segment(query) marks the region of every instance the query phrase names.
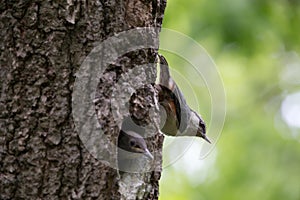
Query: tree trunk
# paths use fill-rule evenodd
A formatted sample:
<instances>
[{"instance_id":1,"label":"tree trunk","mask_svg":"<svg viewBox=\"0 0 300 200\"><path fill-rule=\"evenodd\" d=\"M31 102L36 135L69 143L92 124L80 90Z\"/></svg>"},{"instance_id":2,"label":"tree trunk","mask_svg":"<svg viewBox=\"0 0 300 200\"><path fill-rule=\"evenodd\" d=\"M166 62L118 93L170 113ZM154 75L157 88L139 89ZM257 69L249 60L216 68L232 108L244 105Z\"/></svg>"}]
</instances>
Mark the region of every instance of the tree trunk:
<instances>
[{"instance_id":1,"label":"tree trunk","mask_svg":"<svg viewBox=\"0 0 300 200\"><path fill-rule=\"evenodd\" d=\"M165 6L165 0L152 1L146 0L77 1L73 0L57 1L19 0L21 1L0 1L1 25L0 85L0 199L135 199L158 199L158 183L161 171L161 152L163 137L158 134L152 135L146 142L151 151L156 150L155 160L149 164L151 170L135 173L127 172L103 162L103 158L94 155L86 144L81 135L82 127L75 127L74 110L74 85L82 64L96 44L121 32L138 27L161 27L162 19ZM140 49L127 53L116 59L105 69L98 85L94 103L97 111L97 118L104 135L112 144L116 145L121 122L126 115L111 99L111 89L116 82L121 79L123 74L135 66L139 66L150 62L154 62L157 51L158 41L158 33L149 31L152 35L154 44L150 48ZM135 91L131 99L130 114L134 121L143 125L150 124L154 119L148 116L149 110L155 105L153 97L156 93L149 84ZM139 68L136 81L147 78L154 80L156 72L155 65L151 64L149 68ZM99 151L101 155L107 150L104 142L99 140ZM108 151L110 162L117 163L115 153ZM137 165L144 165L145 159L141 159ZM112 107L118 110L117 114L112 113ZM110 53L101 51L108 58ZM143 105L149 109L144 111ZM126 89L130 90L130 84Z\"/></svg>"}]
</instances>

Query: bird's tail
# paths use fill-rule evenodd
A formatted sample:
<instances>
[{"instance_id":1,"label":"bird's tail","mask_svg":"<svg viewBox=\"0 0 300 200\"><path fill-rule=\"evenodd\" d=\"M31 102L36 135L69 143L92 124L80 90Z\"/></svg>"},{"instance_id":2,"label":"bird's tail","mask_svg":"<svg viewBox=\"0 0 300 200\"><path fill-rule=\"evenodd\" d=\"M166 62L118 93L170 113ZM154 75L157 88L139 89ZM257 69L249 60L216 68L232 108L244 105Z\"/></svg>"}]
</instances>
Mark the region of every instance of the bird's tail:
<instances>
[{"instance_id":1,"label":"bird's tail","mask_svg":"<svg viewBox=\"0 0 300 200\"><path fill-rule=\"evenodd\" d=\"M167 61L164 57L164 56L158 54L159 61L160 73L159 80L159 84L160 84L172 90L174 89L175 82L173 80L170 75L169 66Z\"/></svg>"}]
</instances>

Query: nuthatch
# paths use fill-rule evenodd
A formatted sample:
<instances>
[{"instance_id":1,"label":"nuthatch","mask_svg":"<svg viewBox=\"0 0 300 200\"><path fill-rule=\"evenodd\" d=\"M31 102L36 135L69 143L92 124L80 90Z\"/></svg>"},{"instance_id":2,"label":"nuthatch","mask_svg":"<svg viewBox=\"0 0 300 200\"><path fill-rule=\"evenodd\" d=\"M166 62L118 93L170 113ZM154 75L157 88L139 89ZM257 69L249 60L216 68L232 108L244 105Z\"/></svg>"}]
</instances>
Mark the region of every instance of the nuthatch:
<instances>
[{"instance_id":1,"label":"nuthatch","mask_svg":"<svg viewBox=\"0 0 300 200\"><path fill-rule=\"evenodd\" d=\"M124 159L130 159L131 157L133 158L135 157L135 153L142 154L146 155L148 158L153 159L153 156L148 149L145 141L143 137L133 131L125 131L121 130L119 134L118 141L118 147L121 148L123 153Z\"/></svg>"},{"instance_id":2,"label":"nuthatch","mask_svg":"<svg viewBox=\"0 0 300 200\"><path fill-rule=\"evenodd\" d=\"M193 136L195 135L202 138L208 142L211 143L206 134L206 128L205 123L201 117L187 105L186 101L182 93L173 79L171 78L168 64L166 60L162 55L158 55L159 59L160 72L159 83L155 85L158 90L158 100L160 104L165 110L166 114L166 118L165 123L161 131L166 134L172 136Z\"/></svg>"}]
</instances>

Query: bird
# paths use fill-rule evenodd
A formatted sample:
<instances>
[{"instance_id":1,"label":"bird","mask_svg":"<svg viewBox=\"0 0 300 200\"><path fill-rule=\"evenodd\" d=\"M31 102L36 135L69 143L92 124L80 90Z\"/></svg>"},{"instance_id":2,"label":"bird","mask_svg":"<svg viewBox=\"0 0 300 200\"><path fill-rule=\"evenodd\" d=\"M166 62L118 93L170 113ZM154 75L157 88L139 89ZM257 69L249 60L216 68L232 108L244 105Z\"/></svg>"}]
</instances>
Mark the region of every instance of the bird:
<instances>
[{"instance_id":1,"label":"bird","mask_svg":"<svg viewBox=\"0 0 300 200\"><path fill-rule=\"evenodd\" d=\"M206 126L204 121L201 116L189 107L182 93L177 85L170 75L168 63L164 56L158 54L158 62L160 69L160 73L159 80L158 84L155 84L155 87L158 91L158 103L164 108L165 114L165 122L161 130L165 134L171 136L196 136L202 138L209 143L212 143L206 135Z\"/></svg>"},{"instance_id":2,"label":"bird","mask_svg":"<svg viewBox=\"0 0 300 200\"><path fill-rule=\"evenodd\" d=\"M152 160L155 158L153 156L148 149L145 141L143 137L139 134L132 130L120 130L118 139L119 155L123 160L126 159L133 159L139 157L140 155L144 155Z\"/></svg>"}]
</instances>

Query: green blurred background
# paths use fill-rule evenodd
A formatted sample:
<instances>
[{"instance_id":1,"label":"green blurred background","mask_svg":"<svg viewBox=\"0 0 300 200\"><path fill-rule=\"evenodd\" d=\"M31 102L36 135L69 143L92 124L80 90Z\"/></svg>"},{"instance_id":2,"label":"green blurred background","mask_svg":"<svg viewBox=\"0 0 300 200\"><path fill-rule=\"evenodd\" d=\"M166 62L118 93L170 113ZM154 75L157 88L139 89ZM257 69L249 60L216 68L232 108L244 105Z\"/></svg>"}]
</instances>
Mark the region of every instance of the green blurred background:
<instances>
[{"instance_id":1,"label":"green blurred background","mask_svg":"<svg viewBox=\"0 0 300 200\"><path fill-rule=\"evenodd\" d=\"M249 200L257 199L268 200L300 200L300 50L300 0L218 0L214 1L204 0L168 0L163 23L163 27L173 29L190 36L206 49L216 64L223 81L226 94L226 120L220 137L213 151L204 159L199 159L201 145L199 141L194 142L188 149L179 147L183 144L189 144L188 138L166 138L165 145L177 141L176 150L164 150L164 165L162 177L160 183L160 200ZM200 111L202 115L210 125L211 107L209 97L204 86L191 83L191 87L200 93L195 95L201 99ZM162 52L168 60L172 68L184 74L185 67L179 65L175 57L167 52ZM183 149L184 154L174 162L170 164L165 162L174 159L174 154ZM189 91L183 89L185 94L189 100Z\"/></svg>"}]
</instances>

